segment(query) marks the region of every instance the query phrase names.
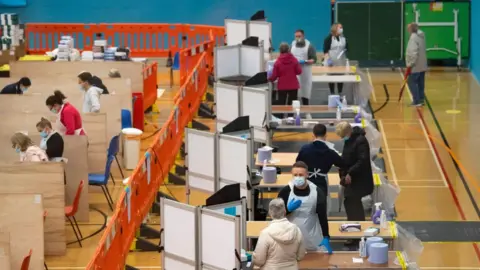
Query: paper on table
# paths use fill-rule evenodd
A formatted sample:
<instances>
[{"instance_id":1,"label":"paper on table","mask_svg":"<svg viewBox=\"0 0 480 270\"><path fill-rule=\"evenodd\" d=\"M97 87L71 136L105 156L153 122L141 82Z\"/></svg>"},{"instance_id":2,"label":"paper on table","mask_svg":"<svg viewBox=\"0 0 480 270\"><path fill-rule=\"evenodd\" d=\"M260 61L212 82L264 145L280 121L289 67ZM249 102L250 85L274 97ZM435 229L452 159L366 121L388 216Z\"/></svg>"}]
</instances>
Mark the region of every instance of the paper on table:
<instances>
[{"instance_id":1,"label":"paper on table","mask_svg":"<svg viewBox=\"0 0 480 270\"><path fill-rule=\"evenodd\" d=\"M358 264L363 263L363 259L361 258L354 258L356 257L352 258L353 263L360 263Z\"/></svg>"}]
</instances>

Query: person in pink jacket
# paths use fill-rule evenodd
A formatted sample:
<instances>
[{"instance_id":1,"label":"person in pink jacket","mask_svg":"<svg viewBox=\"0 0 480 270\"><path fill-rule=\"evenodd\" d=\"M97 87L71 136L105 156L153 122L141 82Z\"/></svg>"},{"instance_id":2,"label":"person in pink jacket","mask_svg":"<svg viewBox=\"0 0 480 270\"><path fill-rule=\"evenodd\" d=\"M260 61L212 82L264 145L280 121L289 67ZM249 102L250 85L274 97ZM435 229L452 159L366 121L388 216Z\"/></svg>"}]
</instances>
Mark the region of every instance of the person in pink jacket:
<instances>
[{"instance_id":1,"label":"person in pink jacket","mask_svg":"<svg viewBox=\"0 0 480 270\"><path fill-rule=\"evenodd\" d=\"M291 105L293 100L298 100L298 90L300 86L297 76L302 73L302 69L298 61L294 55L290 51L290 46L286 43L282 43L280 46L280 56L276 60L274 64L273 70L271 74L268 79L273 82L278 79L277 85L278 95L278 101L277 99L279 105Z\"/></svg>"},{"instance_id":2,"label":"person in pink jacket","mask_svg":"<svg viewBox=\"0 0 480 270\"><path fill-rule=\"evenodd\" d=\"M40 147L35 145L29 137L23 133L17 131L11 138L12 148L14 148L16 152L20 155L20 162L36 162L49 161L48 157L44 151Z\"/></svg>"}]
</instances>

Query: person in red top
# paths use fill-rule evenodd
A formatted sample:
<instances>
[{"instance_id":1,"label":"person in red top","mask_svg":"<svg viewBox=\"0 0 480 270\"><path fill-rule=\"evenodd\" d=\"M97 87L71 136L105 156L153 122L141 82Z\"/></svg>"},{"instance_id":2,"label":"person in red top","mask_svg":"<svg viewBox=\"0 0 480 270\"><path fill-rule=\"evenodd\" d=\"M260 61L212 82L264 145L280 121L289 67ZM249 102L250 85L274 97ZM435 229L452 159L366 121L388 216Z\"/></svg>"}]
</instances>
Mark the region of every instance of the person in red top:
<instances>
[{"instance_id":1,"label":"person in red top","mask_svg":"<svg viewBox=\"0 0 480 270\"><path fill-rule=\"evenodd\" d=\"M86 135L86 134L82 126L82 121L81 116L77 109L72 105L65 101L66 97L61 91L56 90L53 95L49 96L46 101L46 105L51 112L57 114L56 131L63 135Z\"/></svg>"},{"instance_id":2,"label":"person in red top","mask_svg":"<svg viewBox=\"0 0 480 270\"><path fill-rule=\"evenodd\" d=\"M302 73L302 69L298 61L294 55L290 51L290 46L286 43L282 43L279 49L280 51L280 55L276 61L275 61L272 73L267 80L274 82L278 79L277 87L278 93L278 104L283 105L291 105L293 100L298 100L298 90L300 86L297 76Z\"/></svg>"}]
</instances>

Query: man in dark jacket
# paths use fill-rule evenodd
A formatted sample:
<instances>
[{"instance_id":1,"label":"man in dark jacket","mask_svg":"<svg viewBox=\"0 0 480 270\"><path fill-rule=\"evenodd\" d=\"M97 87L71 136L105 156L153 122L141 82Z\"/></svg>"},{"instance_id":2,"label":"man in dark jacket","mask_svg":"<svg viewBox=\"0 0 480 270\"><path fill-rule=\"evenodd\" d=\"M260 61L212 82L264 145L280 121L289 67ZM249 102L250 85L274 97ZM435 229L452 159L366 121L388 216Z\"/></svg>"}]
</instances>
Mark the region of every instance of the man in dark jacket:
<instances>
[{"instance_id":1,"label":"man in dark jacket","mask_svg":"<svg viewBox=\"0 0 480 270\"><path fill-rule=\"evenodd\" d=\"M0 94L20 94L20 95L27 91L30 86L31 86L31 82L29 78L25 77L24 77L19 80L19 81L12 84L10 84L6 86L1 90Z\"/></svg>"},{"instance_id":2,"label":"man in dark jacket","mask_svg":"<svg viewBox=\"0 0 480 270\"><path fill-rule=\"evenodd\" d=\"M327 175L333 165L339 167L343 167L343 160L333 148L333 144L326 141L326 137L327 129L325 125L321 124L316 124L313 129L313 134L315 139L313 142L303 146L300 151L295 161L302 161L307 164L309 173L308 180L315 184L318 187L328 196L328 188Z\"/></svg>"},{"instance_id":3,"label":"man in dark jacket","mask_svg":"<svg viewBox=\"0 0 480 270\"><path fill-rule=\"evenodd\" d=\"M365 214L361 198L371 194L374 190L373 179L370 156L370 149L368 141L365 136L365 131L359 127L352 128L348 122L342 122L337 125L336 130L337 135L341 137L345 141L342 156L345 166L340 171L341 184L344 188L344 207L349 221L365 221Z\"/></svg>"}]
</instances>

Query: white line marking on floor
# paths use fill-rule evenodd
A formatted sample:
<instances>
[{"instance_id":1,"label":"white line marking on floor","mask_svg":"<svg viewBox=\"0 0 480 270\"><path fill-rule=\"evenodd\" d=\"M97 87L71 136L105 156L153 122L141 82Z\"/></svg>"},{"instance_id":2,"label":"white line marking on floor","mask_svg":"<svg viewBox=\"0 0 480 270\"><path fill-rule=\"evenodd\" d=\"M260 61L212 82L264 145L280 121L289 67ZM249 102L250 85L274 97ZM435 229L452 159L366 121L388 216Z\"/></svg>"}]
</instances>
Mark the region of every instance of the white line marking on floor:
<instances>
[{"instance_id":1,"label":"white line marking on floor","mask_svg":"<svg viewBox=\"0 0 480 270\"><path fill-rule=\"evenodd\" d=\"M418 189L425 188L429 189L432 188L439 188L444 189L448 187L440 186L427 186L429 185L425 186L409 186L399 185L400 188L420 188Z\"/></svg>"},{"instance_id":2,"label":"white line marking on floor","mask_svg":"<svg viewBox=\"0 0 480 270\"><path fill-rule=\"evenodd\" d=\"M409 88L407 83L405 86L405 89L409 96L411 102L413 102L413 98ZM399 72L400 76L402 79L402 84L405 79L404 75L400 69Z\"/></svg>"},{"instance_id":3,"label":"white line marking on floor","mask_svg":"<svg viewBox=\"0 0 480 270\"><path fill-rule=\"evenodd\" d=\"M427 151L431 149L428 148L389 148L390 151Z\"/></svg>"},{"instance_id":4,"label":"white line marking on floor","mask_svg":"<svg viewBox=\"0 0 480 270\"><path fill-rule=\"evenodd\" d=\"M374 102L377 102L377 100L374 86L373 85L371 75L368 67L367 69L366 69L369 82L372 87L372 97Z\"/></svg>"},{"instance_id":5,"label":"white line marking on floor","mask_svg":"<svg viewBox=\"0 0 480 270\"><path fill-rule=\"evenodd\" d=\"M422 121L419 118L419 122L421 126L421 127L429 146L431 152L437 167L444 183L445 187L449 187L448 186L445 175L440 165L440 163L436 154L433 148L432 142L428 136L426 129Z\"/></svg>"},{"instance_id":6,"label":"white line marking on floor","mask_svg":"<svg viewBox=\"0 0 480 270\"><path fill-rule=\"evenodd\" d=\"M378 124L380 128L380 130L384 144L385 151L387 156L388 162L391 172L393 179L392 179L396 185L398 185L397 178L395 170L389 148L382 120L378 120Z\"/></svg>"},{"instance_id":7,"label":"white line marking on floor","mask_svg":"<svg viewBox=\"0 0 480 270\"><path fill-rule=\"evenodd\" d=\"M410 180L396 180L399 182L416 182L420 181L429 182L442 182L442 180L440 179L435 180L429 179L431 180L423 179L412 179Z\"/></svg>"}]
</instances>

